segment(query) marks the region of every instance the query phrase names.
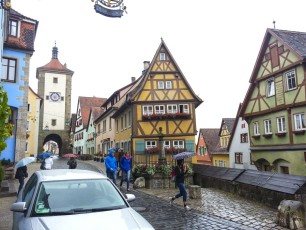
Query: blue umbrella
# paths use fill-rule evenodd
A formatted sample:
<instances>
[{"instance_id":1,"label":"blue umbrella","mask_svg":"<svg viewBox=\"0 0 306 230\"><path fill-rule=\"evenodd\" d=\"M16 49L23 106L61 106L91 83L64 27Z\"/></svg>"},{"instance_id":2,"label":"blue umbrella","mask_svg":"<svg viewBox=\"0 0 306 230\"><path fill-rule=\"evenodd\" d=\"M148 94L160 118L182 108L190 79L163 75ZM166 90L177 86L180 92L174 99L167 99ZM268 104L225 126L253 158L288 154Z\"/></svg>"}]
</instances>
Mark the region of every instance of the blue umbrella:
<instances>
[{"instance_id":1,"label":"blue umbrella","mask_svg":"<svg viewBox=\"0 0 306 230\"><path fill-rule=\"evenodd\" d=\"M192 157L196 155L196 153L194 152L182 152L180 153L179 153L173 156L173 160L178 160Z\"/></svg>"},{"instance_id":2,"label":"blue umbrella","mask_svg":"<svg viewBox=\"0 0 306 230\"><path fill-rule=\"evenodd\" d=\"M28 164L36 161L36 158L34 157L28 157L21 159L15 166L16 169L20 167L22 167Z\"/></svg>"},{"instance_id":3,"label":"blue umbrella","mask_svg":"<svg viewBox=\"0 0 306 230\"><path fill-rule=\"evenodd\" d=\"M42 153L36 156L38 157L36 158L43 159L53 156L54 155L48 152L44 152Z\"/></svg>"}]
</instances>

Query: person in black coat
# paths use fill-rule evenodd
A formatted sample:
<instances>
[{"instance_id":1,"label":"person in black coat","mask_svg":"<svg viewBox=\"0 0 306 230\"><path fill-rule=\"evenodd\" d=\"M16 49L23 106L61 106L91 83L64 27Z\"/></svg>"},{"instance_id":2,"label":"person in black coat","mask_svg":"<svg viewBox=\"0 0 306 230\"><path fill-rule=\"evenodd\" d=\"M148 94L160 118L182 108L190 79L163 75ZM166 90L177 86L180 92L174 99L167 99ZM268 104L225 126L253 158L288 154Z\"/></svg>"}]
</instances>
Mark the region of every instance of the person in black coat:
<instances>
[{"instance_id":1,"label":"person in black coat","mask_svg":"<svg viewBox=\"0 0 306 230\"><path fill-rule=\"evenodd\" d=\"M185 210L190 210L190 206L189 208L186 203L187 199L187 192L184 183L185 175L187 174L188 170L187 165L185 164L183 159L181 159L177 161L177 165L175 168L176 181L175 181L179 189L179 193L177 194L173 197L169 197L170 201L170 204L172 204L175 199L180 197L183 196L183 201Z\"/></svg>"},{"instance_id":2,"label":"person in black coat","mask_svg":"<svg viewBox=\"0 0 306 230\"><path fill-rule=\"evenodd\" d=\"M26 179L28 176L27 170L27 166L23 166L18 168L17 168L15 176L15 178L19 180L19 184L18 193L19 195L20 190L23 188L24 184L25 177Z\"/></svg>"}]
</instances>

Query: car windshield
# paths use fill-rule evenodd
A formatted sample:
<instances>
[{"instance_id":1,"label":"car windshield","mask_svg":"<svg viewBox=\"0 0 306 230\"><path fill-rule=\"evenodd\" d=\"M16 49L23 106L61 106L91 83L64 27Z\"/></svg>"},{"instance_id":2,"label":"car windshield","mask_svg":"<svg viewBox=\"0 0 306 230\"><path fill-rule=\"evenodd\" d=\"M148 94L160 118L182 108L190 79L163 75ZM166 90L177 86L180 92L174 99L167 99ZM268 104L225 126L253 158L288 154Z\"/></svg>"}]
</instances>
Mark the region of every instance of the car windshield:
<instances>
[{"instance_id":1,"label":"car windshield","mask_svg":"<svg viewBox=\"0 0 306 230\"><path fill-rule=\"evenodd\" d=\"M50 181L41 183L33 215L36 216L65 215L90 212L103 211L125 208L128 206L122 197L115 188L111 182L105 179L97 179L93 180L87 179L89 180L56 181Z\"/></svg>"}]
</instances>

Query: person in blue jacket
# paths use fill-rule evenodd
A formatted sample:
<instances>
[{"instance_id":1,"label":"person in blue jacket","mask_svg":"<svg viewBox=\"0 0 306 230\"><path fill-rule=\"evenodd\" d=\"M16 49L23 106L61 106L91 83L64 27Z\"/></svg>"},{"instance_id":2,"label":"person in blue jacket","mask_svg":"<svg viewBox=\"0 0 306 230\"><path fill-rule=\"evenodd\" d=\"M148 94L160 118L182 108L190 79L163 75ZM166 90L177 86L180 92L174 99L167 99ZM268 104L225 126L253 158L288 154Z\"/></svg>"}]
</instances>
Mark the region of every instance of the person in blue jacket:
<instances>
[{"instance_id":1,"label":"person in blue jacket","mask_svg":"<svg viewBox=\"0 0 306 230\"><path fill-rule=\"evenodd\" d=\"M116 186L117 172L118 168L117 167L117 163L115 155L114 157L115 150L110 148L108 156L106 157L105 162L107 177L113 180L113 182Z\"/></svg>"},{"instance_id":2,"label":"person in blue jacket","mask_svg":"<svg viewBox=\"0 0 306 230\"><path fill-rule=\"evenodd\" d=\"M120 184L120 189L122 189L122 185L124 180L128 181L127 182L127 191L130 191L129 187L130 179L131 168L132 162L132 157L131 159L130 154L128 150L120 160L120 167L122 170L122 176Z\"/></svg>"}]
</instances>

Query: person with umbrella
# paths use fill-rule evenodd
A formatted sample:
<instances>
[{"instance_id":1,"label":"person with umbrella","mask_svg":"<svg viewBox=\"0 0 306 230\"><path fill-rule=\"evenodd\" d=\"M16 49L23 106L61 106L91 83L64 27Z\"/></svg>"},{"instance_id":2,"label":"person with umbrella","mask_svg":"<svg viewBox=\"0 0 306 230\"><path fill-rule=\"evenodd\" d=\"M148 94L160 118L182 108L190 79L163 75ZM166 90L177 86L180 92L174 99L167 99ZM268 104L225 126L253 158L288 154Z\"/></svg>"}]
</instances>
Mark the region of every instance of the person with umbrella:
<instances>
[{"instance_id":1,"label":"person with umbrella","mask_svg":"<svg viewBox=\"0 0 306 230\"><path fill-rule=\"evenodd\" d=\"M34 157L28 157L21 159L15 166L16 170L17 168L15 175L15 179L17 179L19 180L19 184L18 193L19 193L21 189L22 189L24 185L24 181L28 176L27 170L27 166L26 165L28 164L36 161L36 158Z\"/></svg>"},{"instance_id":2,"label":"person with umbrella","mask_svg":"<svg viewBox=\"0 0 306 230\"><path fill-rule=\"evenodd\" d=\"M17 178L19 182L18 195L20 191L23 188L24 184L25 177L26 179L28 176L27 170L27 166L25 164L24 166L18 167L16 171L15 178L16 180Z\"/></svg>"},{"instance_id":3,"label":"person with umbrella","mask_svg":"<svg viewBox=\"0 0 306 230\"><path fill-rule=\"evenodd\" d=\"M69 164L69 169L75 169L77 166L77 162L75 158L76 157L70 157L70 158L67 163L68 166Z\"/></svg>"},{"instance_id":4,"label":"person with umbrella","mask_svg":"<svg viewBox=\"0 0 306 230\"><path fill-rule=\"evenodd\" d=\"M190 210L190 206L189 208L186 203L187 199L187 192L184 183L185 175L187 174L188 170L187 166L184 162L184 159L181 159L177 160L177 165L174 170L175 170L176 179L175 181L179 189L179 193L177 194L173 197L169 197L170 201L171 206L172 205L175 199L181 197L181 196L183 197L184 209L186 210Z\"/></svg>"}]
</instances>

